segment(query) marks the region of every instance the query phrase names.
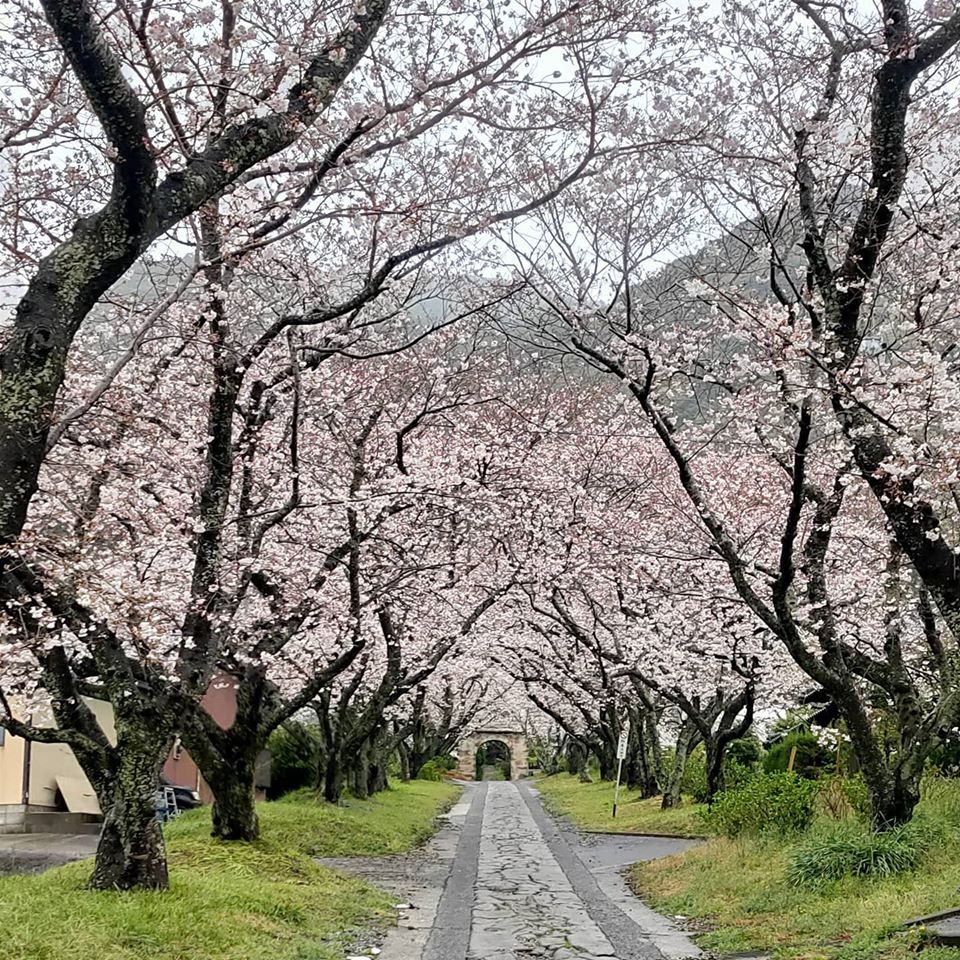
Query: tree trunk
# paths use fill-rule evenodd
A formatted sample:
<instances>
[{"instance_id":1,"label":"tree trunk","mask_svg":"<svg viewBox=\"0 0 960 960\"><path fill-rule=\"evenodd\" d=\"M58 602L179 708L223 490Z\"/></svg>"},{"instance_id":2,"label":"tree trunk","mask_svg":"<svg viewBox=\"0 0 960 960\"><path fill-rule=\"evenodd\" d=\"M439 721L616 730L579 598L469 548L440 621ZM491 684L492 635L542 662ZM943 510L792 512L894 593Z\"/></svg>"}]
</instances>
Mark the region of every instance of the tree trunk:
<instances>
[{"instance_id":1,"label":"tree trunk","mask_svg":"<svg viewBox=\"0 0 960 960\"><path fill-rule=\"evenodd\" d=\"M723 767L724 751L720 745L714 740L705 741L706 757L707 803L711 805L716 795L724 791L725 787L725 780Z\"/></svg>"},{"instance_id":2,"label":"tree trunk","mask_svg":"<svg viewBox=\"0 0 960 960\"><path fill-rule=\"evenodd\" d=\"M871 819L874 829L881 832L897 827L909 822L920 799L919 781L905 782L898 778L887 782L885 790L874 790L868 784L871 806Z\"/></svg>"},{"instance_id":3,"label":"tree trunk","mask_svg":"<svg viewBox=\"0 0 960 960\"><path fill-rule=\"evenodd\" d=\"M402 782L409 782L420 772L418 768L414 774L412 764L412 755L410 750L406 745L401 742L398 746L398 755L400 764L401 778Z\"/></svg>"},{"instance_id":4,"label":"tree trunk","mask_svg":"<svg viewBox=\"0 0 960 960\"><path fill-rule=\"evenodd\" d=\"M903 763L893 768L885 760L883 751L868 717L854 691L841 691L833 696L843 717L870 801L872 826L878 831L885 831L910 821L920 797L919 783L926 751L914 749L904 756Z\"/></svg>"},{"instance_id":5,"label":"tree trunk","mask_svg":"<svg viewBox=\"0 0 960 960\"><path fill-rule=\"evenodd\" d=\"M688 757L696 739L691 725L682 727L678 734L673 763L666 782L661 807L663 809L669 809L679 806L681 802L681 790L682 782Z\"/></svg>"},{"instance_id":6,"label":"tree trunk","mask_svg":"<svg viewBox=\"0 0 960 960\"><path fill-rule=\"evenodd\" d=\"M253 841L259 837L259 821L255 806L255 770L257 753L239 759L236 764L228 768L223 768L225 776L215 778L217 782L207 781L214 795L212 814L212 836L221 840L236 841Z\"/></svg>"},{"instance_id":7,"label":"tree trunk","mask_svg":"<svg viewBox=\"0 0 960 960\"><path fill-rule=\"evenodd\" d=\"M368 793L371 795L388 789L388 781L386 761L384 760L371 764L368 771Z\"/></svg>"},{"instance_id":8,"label":"tree trunk","mask_svg":"<svg viewBox=\"0 0 960 960\"><path fill-rule=\"evenodd\" d=\"M644 717L638 725L637 734L639 777L639 785L642 799L648 799L658 795L660 791L660 777L658 771L659 767L654 746L650 738L650 730Z\"/></svg>"},{"instance_id":9,"label":"tree trunk","mask_svg":"<svg viewBox=\"0 0 960 960\"><path fill-rule=\"evenodd\" d=\"M566 749L565 765L568 772L575 776L580 776L585 772L587 761L587 753L582 744L577 741L571 739L568 743Z\"/></svg>"},{"instance_id":10,"label":"tree trunk","mask_svg":"<svg viewBox=\"0 0 960 960\"><path fill-rule=\"evenodd\" d=\"M657 793L664 780L665 773L664 769L663 752L658 725L660 717L656 711L650 710L645 712L644 723L644 737L648 747L652 775L657 785Z\"/></svg>"},{"instance_id":11,"label":"tree trunk","mask_svg":"<svg viewBox=\"0 0 960 960\"><path fill-rule=\"evenodd\" d=\"M616 748L610 749L608 744L602 744L596 753L599 763L601 780L613 781L616 777L618 763L616 756Z\"/></svg>"},{"instance_id":12,"label":"tree trunk","mask_svg":"<svg viewBox=\"0 0 960 960\"><path fill-rule=\"evenodd\" d=\"M165 847L161 827L156 817L156 804L162 766L172 738L164 729L170 722L154 721L152 710L133 718L117 713L117 774L113 783L96 854L94 870L88 886L96 890L165 889L169 886Z\"/></svg>"},{"instance_id":13,"label":"tree trunk","mask_svg":"<svg viewBox=\"0 0 960 960\"><path fill-rule=\"evenodd\" d=\"M641 788L646 777L642 755L639 749L635 749L629 753L623 764L623 771L622 780L626 787L631 790Z\"/></svg>"},{"instance_id":14,"label":"tree trunk","mask_svg":"<svg viewBox=\"0 0 960 960\"><path fill-rule=\"evenodd\" d=\"M351 770L350 775L350 790L353 796L357 799L363 800L368 799L369 795L368 783L369 771L367 764L363 761L359 761Z\"/></svg>"},{"instance_id":15,"label":"tree trunk","mask_svg":"<svg viewBox=\"0 0 960 960\"><path fill-rule=\"evenodd\" d=\"M352 750L347 748L347 756L353 756L349 769L349 774L350 791L355 798L363 800L369 797L370 762L369 755L369 745L364 742Z\"/></svg>"},{"instance_id":16,"label":"tree trunk","mask_svg":"<svg viewBox=\"0 0 960 960\"><path fill-rule=\"evenodd\" d=\"M336 804L341 801L344 785L344 771L338 755L332 754L327 759L326 768L322 772L323 795L326 802Z\"/></svg>"},{"instance_id":17,"label":"tree trunk","mask_svg":"<svg viewBox=\"0 0 960 960\"><path fill-rule=\"evenodd\" d=\"M251 702L248 688L240 686L238 693L238 712L230 729L223 729L197 706L194 712L183 715L181 731L182 740L214 796L212 811L212 836L221 840L236 841L253 841L259 836L259 823L255 808L255 782L257 758L265 743L265 737L257 731L256 714L248 710Z\"/></svg>"}]
</instances>

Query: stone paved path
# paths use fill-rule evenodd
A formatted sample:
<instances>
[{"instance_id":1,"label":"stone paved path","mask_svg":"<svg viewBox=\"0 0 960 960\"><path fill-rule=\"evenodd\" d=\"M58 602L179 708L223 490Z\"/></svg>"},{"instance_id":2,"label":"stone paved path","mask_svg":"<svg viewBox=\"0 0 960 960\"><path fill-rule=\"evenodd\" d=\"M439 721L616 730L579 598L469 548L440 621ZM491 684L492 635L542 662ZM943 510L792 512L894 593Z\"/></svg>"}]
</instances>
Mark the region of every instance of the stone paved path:
<instances>
[{"instance_id":1,"label":"stone paved path","mask_svg":"<svg viewBox=\"0 0 960 960\"><path fill-rule=\"evenodd\" d=\"M348 861L327 861L331 866L360 872L414 907L401 912L399 928L387 937L380 960L683 960L702 956L693 943L664 918L645 907L627 888L621 872L627 864L681 850L688 842L650 838L580 836L546 815L530 784L497 781L467 786L462 803L451 812L448 824L429 845L409 857L352 864Z\"/></svg>"},{"instance_id":2,"label":"stone paved path","mask_svg":"<svg viewBox=\"0 0 960 960\"><path fill-rule=\"evenodd\" d=\"M490 783L484 807L468 960L511 960L519 956L560 960L589 960L615 957L615 950L596 922L590 917L584 903L552 853L544 836L513 783Z\"/></svg>"}]
</instances>

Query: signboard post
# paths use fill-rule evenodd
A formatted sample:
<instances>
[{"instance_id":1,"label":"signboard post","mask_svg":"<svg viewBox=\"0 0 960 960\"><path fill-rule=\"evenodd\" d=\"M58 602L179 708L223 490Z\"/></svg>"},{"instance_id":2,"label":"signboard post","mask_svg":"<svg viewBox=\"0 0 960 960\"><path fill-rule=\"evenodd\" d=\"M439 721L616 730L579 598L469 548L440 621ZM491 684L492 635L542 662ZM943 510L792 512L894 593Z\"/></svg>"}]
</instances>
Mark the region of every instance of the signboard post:
<instances>
[{"instance_id":1,"label":"signboard post","mask_svg":"<svg viewBox=\"0 0 960 960\"><path fill-rule=\"evenodd\" d=\"M616 818L617 814L618 803L623 761L626 756L630 727L629 720L624 725L618 741L616 757L618 762L614 801L613 804L613 818Z\"/></svg>"}]
</instances>

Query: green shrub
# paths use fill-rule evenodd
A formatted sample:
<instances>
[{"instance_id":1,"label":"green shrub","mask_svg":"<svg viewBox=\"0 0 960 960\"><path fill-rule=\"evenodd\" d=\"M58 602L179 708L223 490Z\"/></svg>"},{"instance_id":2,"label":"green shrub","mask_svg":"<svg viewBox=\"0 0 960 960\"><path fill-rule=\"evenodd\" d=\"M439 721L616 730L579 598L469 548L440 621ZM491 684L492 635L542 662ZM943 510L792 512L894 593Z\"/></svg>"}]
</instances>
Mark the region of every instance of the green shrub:
<instances>
[{"instance_id":1,"label":"green shrub","mask_svg":"<svg viewBox=\"0 0 960 960\"><path fill-rule=\"evenodd\" d=\"M732 741L727 747L725 755L725 762L741 767L750 769L756 766L763 756L763 748L759 740L751 735L746 737Z\"/></svg>"},{"instance_id":2,"label":"green shrub","mask_svg":"<svg viewBox=\"0 0 960 960\"><path fill-rule=\"evenodd\" d=\"M835 766L835 756L821 744L812 733L792 733L770 747L763 761L763 768L766 773L774 773L787 772L790 756L795 746L797 749L793 771L808 779L815 779L825 771Z\"/></svg>"},{"instance_id":3,"label":"green shrub","mask_svg":"<svg viewBox=\"0 0 960 960\"><path fill-rule=\"evenodd\" d=\"M425 763L421 768L416 779L428 781L439 781L444 779L444 775L448 769L443 758L433 758Z\"/></svg>"},{"instance_id":4,"label":"green shrub","mask_svg":"<svg viewBox=\"0 0 960 960\"><path fill-rule=\"evenodd\" d=\"M681 785L681 793L690 796L697 802L704 802L707 794L706 769L706 759L704 747L700 745L690 752L685 765Z\"/></svg>"},{"instance_id":5,"label":"green shrub","mask_svg":"<svg viewBox=\"0 0 960 960\"><path fill-rule=\"evenodd\" d=\"M320 757L321 741L319 728L315 725L291 721L273 732L268 741L268 748L271 753L271 785L267 793L269 799L276 799L285 794L315 784Z\"/></svg>"},{"instance_id":6,"label":"green shrub","mask_svg":"<svg viewBox=\"0 0 960 960\"><path fill-rule=\"evenodd\" d=\"M797 847L787 866L787 879L790 884L799 887L813 887L849 876L887 877L913 869L927 852L945 840L946 833L944 827L924 818L916 818L908 824L882 833L875 833L865 826L852 821L842 822L823 832L809 838Z\"/></svg>"},{"instance_id":7,"label":"green shrub","mask_svg":"<svg viewBox=\"0 0 960 960\"><path fill-rule=\"evenodd\" d=\"M786 835L804 830L812 822L817 789L815 784L793 773L758 774L738 789L725 791L716 798L711 808L702 815L709 830L731 837L736 837L744 834L767 835Z\"/></svg>"},{"instance_id":8,"label":"green shrub","mask_svg":"<svg viewBox=\"0 0 960 960\"><path fill-rule=\"evenodd\" d=\"M931 775L926 775L921 783L921 803L918 809L925 818L955 828L960 828L960 779Z\"/></svg>"},{"instance_id":9,"label":"green shrub","mask_svg":"<svg viewBox=\"0 0 960 960\"><path fill-rule=\"evenodd\" d=\"M829 775L821 778L818 782L819 786L818 799L823 812L833 820L842 820L852 816L866 820L870 814L870 799L865 783L861 777L845 777L837 775Z\"/></svg>"},{"instance_id":10,"label":"green shrub","mask_svg":"<svg viewBox=\"0 0 960 960\"><path fill-rule=\"evenodd\" d=\"M755 765L748 765L735 761L729 760L725 760L724 765L724 770L725 790L731 791L740 789L759 774Z\"/></svg>"},{"instance_id":11,"label":"green shrub","mask_svg":"<svg viewBox=\"0 0 960 960\"><path fill-rule=\"evenodd\" d=\"M759 743L751 738L735 741L729 745L724 758L724 777L727 790L736 789L742 786L756 774L758 768L756 760L750 762L749 757L755 754L752 745L756 746L757 755L761 749ZM696 803L705 803L708 799L708 790L706 772L706 758L704 746L700 745L689 755L681 783L681 793L690 796Z\"/></svg>"}]
</instances>

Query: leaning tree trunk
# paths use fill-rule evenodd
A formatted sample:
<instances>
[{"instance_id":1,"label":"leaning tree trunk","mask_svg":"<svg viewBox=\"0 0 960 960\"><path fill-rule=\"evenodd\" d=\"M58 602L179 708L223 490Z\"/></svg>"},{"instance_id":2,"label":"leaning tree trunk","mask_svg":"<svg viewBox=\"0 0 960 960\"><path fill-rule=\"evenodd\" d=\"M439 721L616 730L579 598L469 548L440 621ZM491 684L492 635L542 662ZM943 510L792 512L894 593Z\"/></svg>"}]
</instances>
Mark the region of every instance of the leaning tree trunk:
<instances>
[{"instance_id":1,"label":"leaning tree trunk","mask_svg":"<svg viewBox=\"0 0 960 960\"><path fill-rule=\"evenodd\" d=\"M843 716L869 797L872 825L879 833L910 822L920 798L920 780L926 751L915 750L892 768L886 761L881 747L867 717L853 698L840 696L837 701Z\"/></svg>"},{"instance_id":2,"label":"leaning tree trunk","mask_svg":"<svg viewBox=\"0 0 960 960\"><path fill-rule=\"evenodd\" d=\"M694 747L697 738L692 724L682 726L678 734L673 763L667 778L661 806L662 809L669 809L679 806L681 802L681 789L687 761L690 751Z\"/></svg>"},{"instance_id":3,"label":"leaning tree trunk","mask_svg":"<svg viewBox=\"0 0 960 960\"><path fill-rule=\"evenodd\" d=\"M258 732L256 724L245 720L246 713L239 712L230 728L222 729L207 715L198 713L203 709L196 706L196 713L185 715L181 732L182 740L213 795L211 836L228 841L254 841L259 835L259 823L255 807L255 780L257 758L265 740Z\"/></svg>"},{"instance_id":4,"label":"leaning tree trunk","mask_svg":"<svg viewBox=\"0 0 960 960\"><path fill-rule=\"evenodd\" d=\"M169 719L154 718L151 710L133 717L126 717L119 711L116 718L117 744L117 769L104 819L89 886L96 890L166 889L169 884L165 847L161 826L156 817L156 802L162 766L172 738Z\"/></svg>"}]
</instances>

